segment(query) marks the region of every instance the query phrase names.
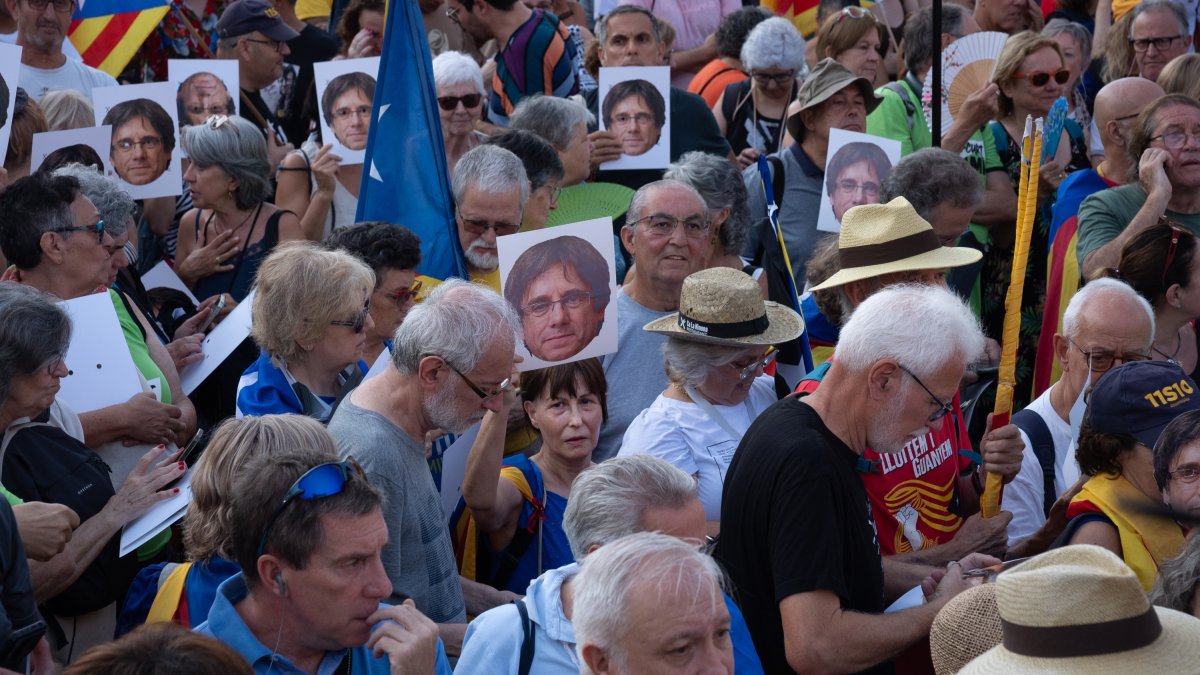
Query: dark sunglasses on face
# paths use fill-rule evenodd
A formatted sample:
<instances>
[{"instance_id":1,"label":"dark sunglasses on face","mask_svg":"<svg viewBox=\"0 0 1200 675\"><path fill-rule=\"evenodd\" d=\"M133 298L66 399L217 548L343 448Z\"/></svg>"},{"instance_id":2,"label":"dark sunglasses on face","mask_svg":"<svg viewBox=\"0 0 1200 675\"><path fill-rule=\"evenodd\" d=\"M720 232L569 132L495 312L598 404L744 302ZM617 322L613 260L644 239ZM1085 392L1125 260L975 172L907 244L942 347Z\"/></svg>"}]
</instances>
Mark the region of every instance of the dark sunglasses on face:
<instances>
[{"instance_id":1,"label":"dark sunglasses on face","mask_svg":"<svg viewBox=\"0 0 1200 675\"><path fill-rule=\"evenodd\" d=\"M369 299L354 320L340 320L330 321L331 325L350 327L356 333L360 333L364 330L367 317L369 314Z\"/></svg>"},{"instance_id":2,"label":"dark sunglasses on face","mask_svg":"<svg viewBox=\"0 0 1200 675\"><path fill-rule=\"evenodd\" d=\"M1012 75L1013 79L1028 78L1031 84L1036 87L1040 87L1044 86L1053 78L1056 83L1061 85L1066 83L1070 79L1071 72L1069 69L1063 68L1052 73L1040 71L1030 72L1019 72Z\"/></svg>"},{"instance_id":3,"label":"dark sunglasses on face","mask_svg":"<svg viewBox=\"0 0 1200 675\"><path fill-rule=\"evenodd\" d=\"M482 97L480 94L469 94L461 97L451 96L445 96L436 98L441 109L447 111L455 111L460 101L466 109L470 109L479 105Z\"/></svg>"},{"instance_id":4,"label":"dark sunglasses on face","mask_svg":"<svg viewBox=\"0 0 1200 675\"><path fill-rule=\"evenodd\" d=\"M61 233L81 231L79 232L95 232L98 244L103 242L105 231L105 221L101 218L94 225L76 226L65 228L58 228L49 231Z\"/></svg>"}]
</instances>

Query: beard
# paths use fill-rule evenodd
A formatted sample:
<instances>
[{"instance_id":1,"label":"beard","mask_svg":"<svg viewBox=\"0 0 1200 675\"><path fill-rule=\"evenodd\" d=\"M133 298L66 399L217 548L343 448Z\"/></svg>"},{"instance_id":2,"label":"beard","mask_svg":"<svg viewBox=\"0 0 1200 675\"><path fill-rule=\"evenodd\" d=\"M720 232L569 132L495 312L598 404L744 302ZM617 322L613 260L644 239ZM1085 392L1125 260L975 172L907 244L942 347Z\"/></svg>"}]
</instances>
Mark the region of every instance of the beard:
<instances>
[{"instance_id":1,"label":"beard","mask_svg":"<svg viewBox=\"0 0 1200 675\"><path fill-rule=\"evenodd\" d=\"M493 249L491 252L480 250L483 246L477 238L465 251L464 255L470 265L474 268L488 272L495 270L498 266L498 256Z\"/></svg>"},{"instance_id":2,"label":"beard","mask_svg":"<svg viewBox=\"0 0 1200 675\"><path fill-rule=\"evenodd\" d=\"M904 382L897 394L889 401L872 421L868 430L868 447L881 454L891 454L900 452L916 437L920 436L928 431L924 426L919 430L901 431L897 429L897 421L900 417L909 393L910 382Z\"/></svg>"},{"instance_id":3,"label":"beard","mask_svg":"<svg viewBox=\"0 0 1200 675\"><path fill-rule=\"evenodd\" d=\"M448 433L460 434L482 419L484 413L483 409L465 410L458 401L453 388L455 383L448 381L445 385L425 399L422 403L422 409L427 419L436 427Z\"/></svg>"}]
</instances>

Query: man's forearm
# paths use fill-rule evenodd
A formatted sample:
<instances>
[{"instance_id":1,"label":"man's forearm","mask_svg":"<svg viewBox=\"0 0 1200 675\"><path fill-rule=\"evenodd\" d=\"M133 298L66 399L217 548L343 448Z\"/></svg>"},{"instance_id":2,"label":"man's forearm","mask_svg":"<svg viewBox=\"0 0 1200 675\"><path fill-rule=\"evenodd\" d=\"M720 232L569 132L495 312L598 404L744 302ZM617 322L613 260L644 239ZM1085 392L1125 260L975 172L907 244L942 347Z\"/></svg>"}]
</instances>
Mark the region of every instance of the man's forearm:
<instances>
[{"instance_id":1,"label":"man's forearm","mask_svg":"<svg viewBox=\"0 0 1200 675\"><path fill-rule=\"evenodd\" d=\"M1146 201L1132 220L1110 241L1086 255L1083 261L1082 270L1085 278L1091 278L1103 269L1117 266L1123 247L1129 240L1155 223L1165 212L1168 200L1160 195L1147 195Z\"/></svg>"},{"instance_id":2,"label":"man's forearm","mask_svg":"<svg viewBox=\"0 0 1200 675\"><path fill-rule=\"evenodd\" d=\"M839 610L831 616L827 628L818 636L795 636L796 641L808 643L795 648L791 640L785 637L787 657L790 666L798 673L849 673L862 671L889 660L928 634L933 618L944 603L934 602L896 613L875 615Z\"/></svg>"},{"instance_id":3,"label":"man's forearm","mask_svg":"<svg viewBox=\"0 0 1200 675\"><path fill-rule=\"evenodd\" d=\"M885 598L888 602L892 602L923 582L934 569L933 565L922 560L926 556L924 551L913 551L913 552L883 557L882 564L884 575L884 584Z\"/></svg>"}]
</instances>

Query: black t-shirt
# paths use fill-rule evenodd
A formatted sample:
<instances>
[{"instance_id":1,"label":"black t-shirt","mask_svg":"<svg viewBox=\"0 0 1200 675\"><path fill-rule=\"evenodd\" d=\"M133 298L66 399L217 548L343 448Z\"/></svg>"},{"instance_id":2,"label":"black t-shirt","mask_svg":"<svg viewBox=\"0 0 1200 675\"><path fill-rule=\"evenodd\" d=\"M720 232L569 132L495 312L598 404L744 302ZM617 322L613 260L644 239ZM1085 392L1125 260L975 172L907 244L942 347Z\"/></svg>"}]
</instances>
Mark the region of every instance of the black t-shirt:
<instances>
[{"instance_id":1,"label":"black t-shirt","mask_svg":"<svg viewBox=\"0 0 1200 675\"><path fill-rule=\"evenodd\" d=\"M25 553L12 508L6 499L0 498L0 637L9 636L14 631L40 620L31 584L30 575ZM9 662L0 661L0 667L23 672L24 654Z\"/></svg>"},{"instance_id":2,"label":"black t-shirt","mask_svg":"<svg viewBox=\"0 0 1200 675\"><path fill-rule=\"evenodd\" d=\"M743 613L766 673L793 672L787 664L779 602L795 594L825 590L836 593L844 610L871 613L881 613L885 606L881 559L867 495L856 469L858 456L829 430L810 406L791 396L766 409L749 427L728 469L722 498L721 535L715 554L734 584L734 597ZM891 664L883 664L866 672L891 673Z\"/></svg>"},{"instance_id":3,"label":"black t-shirt","mask_svg":"<svg viewBox=\"0 0 1200 675\"><path fill-rule=\"evenodd\" d=\"M291 54L285 57L285 62L299 67L291 98L286 104L282 124L288 137L297 147L308 138L310 123L316 122L319 109L315 91L314 63L328 61L337 56L341 43L337 36L311 25L306 25L297 37L287 42Z\"/></svg>"}]
</instances>

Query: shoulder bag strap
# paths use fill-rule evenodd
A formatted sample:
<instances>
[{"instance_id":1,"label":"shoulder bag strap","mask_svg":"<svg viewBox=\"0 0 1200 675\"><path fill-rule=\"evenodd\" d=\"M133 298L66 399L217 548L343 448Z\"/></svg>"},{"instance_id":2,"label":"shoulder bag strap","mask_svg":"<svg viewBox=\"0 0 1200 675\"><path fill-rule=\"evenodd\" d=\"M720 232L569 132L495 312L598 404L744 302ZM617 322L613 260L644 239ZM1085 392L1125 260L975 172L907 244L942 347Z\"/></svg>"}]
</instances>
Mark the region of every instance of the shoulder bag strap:
<instances>
[{"instance_id":1,"label":"shoulder bag strap","mask_svg":"<svg viewBox=\"0 0 1200 675\"><path fill-rule=\"evenodd\" d=\"M536 648L536 639L533 624L529 616L527 606L522 598L514 601L520 617L522 629L522 642L520 654L518 675L529 675L532 665Z\"/></svg>"},{"instance_id":2,"label":"shoulder bag strap","mask_svg":"<svg viewBox=\"0 0 1200 675\"><path fill-rule=\"evenodd\" d=\"M1053 439L1049 429L1042 417L1033 411L1025 409L1012 415L1011 421L1029 437L1030 442L1043 473L1044 489L1043 511L1047 517L1057 497L1055 486L1055 449Z\"/></svg>"}]
</instances>

